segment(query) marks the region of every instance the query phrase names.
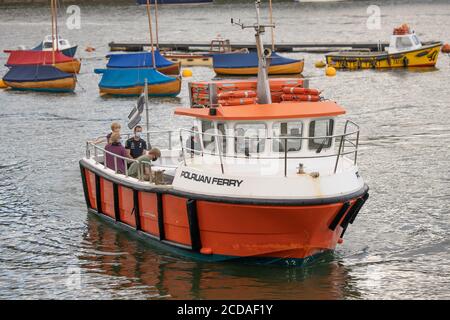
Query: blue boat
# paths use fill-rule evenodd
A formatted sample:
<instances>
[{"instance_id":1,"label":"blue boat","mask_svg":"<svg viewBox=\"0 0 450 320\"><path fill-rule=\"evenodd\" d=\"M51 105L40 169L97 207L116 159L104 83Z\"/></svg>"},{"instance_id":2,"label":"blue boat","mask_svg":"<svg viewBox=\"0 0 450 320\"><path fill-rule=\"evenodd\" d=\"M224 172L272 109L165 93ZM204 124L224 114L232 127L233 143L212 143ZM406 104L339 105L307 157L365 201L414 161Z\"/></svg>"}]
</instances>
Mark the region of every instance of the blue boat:
<instances>
[{"instance_id":1,"label":"blue boat","mask_svg":"<svg viewBox=\"0 0 450 320\"><path fill-rule=\"evenodd\" d=\"M212 54L214 71L218 74L229 75L257 75L258 71L258 57L257 53L252 51L248 53L234 53ZM304 61L300 60L283 57L273 51L270 58L269 74L273 75L278 74L278 75L293 74L299 74L303 71Z\"/></svg>"},{"instance_id":2,"label":"blue boat","mask_svg":"<svg viewBox=\"0 0 450 320\"><path fill-rule=\"evenodd\" d=\"M67 73L60 70L55 67L46 65L18 65L16 66L12 66L3 78L5 84L13 89L20 90L42 91L53 92L70 92L75 89L76 81L76 77L72 74Z\"/></svg>"},{"instance_id":3,"label":"blue boat","mask_svg":"<svg viewBox=\"0 0 450 320\"><path fill-rule=\"evenodd\" d=\"M207 3L211 3L214 1L212 0L158 0L157 3L160 4L196 4ZM144 5L142 4L147 4L147 0L136 0L137 4ZM155 2L155 0L150 0L150 4L154 4Z\"/></svg>"},{"instance_id":4,"label":"blue boat","mask_svg":"<svg viewBox=\"0 0 450 320\"><path fill-rule=\"evenodd\" d=\"M151 52L141 52L139 53L110 54L106 57L110 59L107 64L107 68L153 68L153 60ZM155 56L155 61L156 69L160 72L165 74L178 75L180 71L180 63L175 63L168 60L160 54L159 50L155 50L154 54Z\"/></svg>"},{"instance_id":5,"label":"blue boat","mask_svg":"<svg viewBox=\"0 0 450 320\"><path fill-rule=\"evenodd\" d=\"M145 84L145 80L147 80L149 96L174 96L178 95L181 89L181 78L168 76L152 68L118 68L114 69L95 69L94 72L98 74L102 74L102 78L99 84L100 92L101 95L105 94L127 96L136 95L140 95L143 91Z\"/></svg>"}]
</instances>

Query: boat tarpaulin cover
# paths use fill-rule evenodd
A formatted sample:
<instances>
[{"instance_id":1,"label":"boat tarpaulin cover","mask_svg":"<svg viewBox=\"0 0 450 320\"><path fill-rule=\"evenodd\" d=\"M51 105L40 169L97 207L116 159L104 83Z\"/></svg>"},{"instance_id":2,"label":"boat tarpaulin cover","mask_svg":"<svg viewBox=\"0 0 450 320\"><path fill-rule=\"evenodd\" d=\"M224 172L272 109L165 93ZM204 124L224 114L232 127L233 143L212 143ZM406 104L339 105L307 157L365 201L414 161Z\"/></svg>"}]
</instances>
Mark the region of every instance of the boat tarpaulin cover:
<instances>
[{"instance_id":1,"label":"boat tarpaulin cover","mask_svg":"<svg viewBox=\"0 0 450 320\"><path fill-rule=\"evenodd\" d=\"M102 78L99 84L99 87L108 88L126 88L145 85L145 79L147 79L148 85L166 83L171 82L176 80L176 78L167 76L161 73L154 69L150 68L130 68L122 69L95 69L95 73L102 74Z\"/></svg>"},{"instance_id":2,"label":"boat tarpaulin cover","mask_svg":"<svg viewBox=\"0 0 450 320\"><path fill-rule=\"evenodd\" d=\"M30 82L47 81L73 77L73 75L62 71L52 66L45 66L34 65L30 66L14 66L10 68L10 69L3 78L4 81L15 82Z\"/></svg>"},{"instance_id":3,"label":"boat tarpaulin cover","mask_svg":"<svg viewBox=\"0 0 450 320\"><path fill-rule=\"evenodd\" d=\"M239 68L258 67L258 56L256 52L251 52L249 53L231 53L217 54L213 54L213 68ZM301 60L292 59L283 57L274 52L271 54L270 65L282 65L298 62Z\"/></svg>"},{"instance_id":4,"label":"boat tarpaulin cover","mask_svg":"<svg viewBox=\"0 0 450 320\"><path fill-rule=\"evenodd\" d=\"M107 65L108 68L135 68L146 67L150 68L153 67L152 52L142 52L140 53L113 54L107 55L109 61ZM157 68L166 67L173 65L174 63L168 60L160 54L159 50L155 50L155 60Z\"/></svg>"},{"instance_id":5,"label":"boat tarpaulin cover","mask_svg":"<svg viewBox=\"0 0 450 320\"><path fill-rule=\"evenodd\" d=\"M53 51L21 50L8 50L4 53L11 53L7 61L6 66L21 65L51 65L53 62ZM59 51L55 53L55 63L60 63L73 61L74 58L66 56Z\"/></svg>"}]
</instances>

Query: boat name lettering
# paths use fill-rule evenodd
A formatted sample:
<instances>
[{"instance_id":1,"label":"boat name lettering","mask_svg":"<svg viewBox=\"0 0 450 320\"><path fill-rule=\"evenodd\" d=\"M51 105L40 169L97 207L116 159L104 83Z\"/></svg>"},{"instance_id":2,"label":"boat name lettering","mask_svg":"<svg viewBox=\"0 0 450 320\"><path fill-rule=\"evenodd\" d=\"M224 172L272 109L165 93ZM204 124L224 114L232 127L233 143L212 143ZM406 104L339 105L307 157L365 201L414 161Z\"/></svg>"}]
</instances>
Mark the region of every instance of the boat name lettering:
<instances>
[{"instance_id":1,"label":"boat name lettering","mask_svg":"<svg viewBox=\"0 0 450 320\"><path fill-rule=\"evenodd\" d=\"M221 178L208 176L200 174L192 173L188 171L182 171L180 176L183 178L209 184L214 184L220 186L229 186L238 187L242 184L243 180Z\"/></svg>"}]
</instances>

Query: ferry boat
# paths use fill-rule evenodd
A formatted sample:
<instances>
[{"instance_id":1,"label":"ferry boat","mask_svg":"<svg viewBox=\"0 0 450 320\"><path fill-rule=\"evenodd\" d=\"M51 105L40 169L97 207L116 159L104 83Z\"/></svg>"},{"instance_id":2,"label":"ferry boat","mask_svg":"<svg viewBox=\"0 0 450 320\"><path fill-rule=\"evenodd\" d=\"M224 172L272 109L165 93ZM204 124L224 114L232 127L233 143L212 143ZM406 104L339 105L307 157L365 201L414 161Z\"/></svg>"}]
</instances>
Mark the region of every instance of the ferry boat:
<instances>
[{"instance_id":1,"label":"ferry boat","mask_svg":"<svg viewBox=\"0 0 450 320\"><path fill-rule=\"evenodd\" d=\"M301 79L267 79L268 64L262 50L261 34L266 26L260 24L258 18L258 24L242 27L255 29L261 68L257 80L218 81L191 83L189 87L191 104L190 108L177 108L174 115L193 118L193 126L172 132L146 132L161 139L163 134L168 136L167 148L163 150L161 158L154 162L141 162L137 177L130 176L126 164L122 173L117 170L121 161L132 163L137 161L110 153L101 146L90 142L86 142L86 156L80 160L81 177L88 211L176 253L206 261L224 261L233 260L267 264L301 265L322 253L334 250L368 198L368 187L364 182L357 164L359 141L359 127L350 120L343 122L342 132L338 132L338 122L345 110L335 102L322 99L318 90L309 88L308 81ZM108 167L104 161L106 156L114 158L114 167ZM143 173L147 167L152 171L149 181L145 181ZM259 17L259 1L256 1L257 17ZM280 102L273 102L271 97L278 97ZM173 141L180 141L176 147Z\"/></svg>"},{"instance_id":2,"label":"ferry boat","mask_svg":"<svg viewBox=\"0 0 450 320\"><path fill-rule=\"evenodd\" d=\"M440 48L442 44L441 42L436 42L423 45L415 33L405 24L400 27L395 28L391 36L389 46L383 51L375 52L349 51L335 52L326 55L327 64L338 69L359 69L407 67L433 67L437 62Z\"/></svg>"}]
</instances>

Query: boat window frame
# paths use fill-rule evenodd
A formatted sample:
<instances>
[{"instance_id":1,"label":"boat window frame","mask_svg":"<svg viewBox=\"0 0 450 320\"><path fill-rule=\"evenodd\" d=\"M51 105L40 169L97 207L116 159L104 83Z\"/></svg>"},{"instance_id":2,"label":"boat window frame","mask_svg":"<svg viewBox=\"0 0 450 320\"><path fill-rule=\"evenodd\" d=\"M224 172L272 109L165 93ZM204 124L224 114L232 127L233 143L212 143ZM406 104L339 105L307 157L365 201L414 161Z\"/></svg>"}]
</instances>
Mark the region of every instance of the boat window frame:
<instances>
[{"instance_id":1,"label":"boat window frame","mask_svg":"<svg viewBox=\"0 0 450 320\"><path fill-rule=\"evenodd\" d=\"M313 151L317 150L322 144L323 143L316 143L314 140L315 135L310 135L315 132L315 123L318 121L326 121L331 122L331 132L321 136L328 136L332 137L334 135L335 125L335 119L333 118L314 118L316 119L311 119L308 124L308 150ZM327 143L323 145L322 150L330 149L333 145L334 138L328 138L328 142ZM314 130L314 132L311 131Z\"/></svg>"},{"instance_id":2,"label":"boat window frame","mask_svg":"<svg viewBox=\"0 0 450 320\"><path fill-rule=\"evenodd\" d=\"M235 122L232 129L233 131L233 151L235 155L240 155L245 154L245 146L244 148L244 152L238 152L237 149L237 138L236 134L237 126L240 125L249 125L260 124L264 125L265 136L261 137L257 137L258 139L263 141L262 146L263 146L263 150L258 152L250 152L249 150L248 156L252 154L254 154L258 155L263 154L267 150L266 146L266 142L269 135L268 134L268 124L267 122L255 121L238 121L236 122ZM244 138L245 140L245 135Z\"/></svg>"},{"instance_id":3,"label":"boat window frame","mask_svg":"<svg viewBox=\"0 0 450 320\"><path fill-rule=\"evenodd\" d=\"M281 143L282 148L278 151L275 150L274 145L275 141L279 141L284 141L284 139L279 139L284 137L281 135L275 135L274 128L275 125L284 123L288 124L289 123L300 123L301 125L300 132L298 138L299 139L295 138L295 140L299 140L300 141L300 145L298 150L295 150L287 151L288 153L293 152L301 152L303 147L303 139L300 139L304 137L304 132L306 125L305 121L300 119L296 119L294 120L276 121L272 123L272 134L273 142L271 145L273 154L274 153L283 153L285 152L284 147L284 143L282 142ZM290 137L290 134L285 136ZM287 138L289 144L289 137L288 139ZM281 132L281 127L280 130Z\"/></svg>"},{"instance_id":4,"label":"boat window frame","mask_svg":"<svg viewBox=\"0 0 450 320\"><path fill-rule=\"evenodd\" d=\"M396 37L395 45L396 49L401 50L407 49L413 47L414 45L412 40L409 38L412 38L408 35L409 36L400 36ZM407 39L409 43L410 44L406 46L402 44L399 47L399 43L405 39Z\"/></svg>"}]
</instances>

